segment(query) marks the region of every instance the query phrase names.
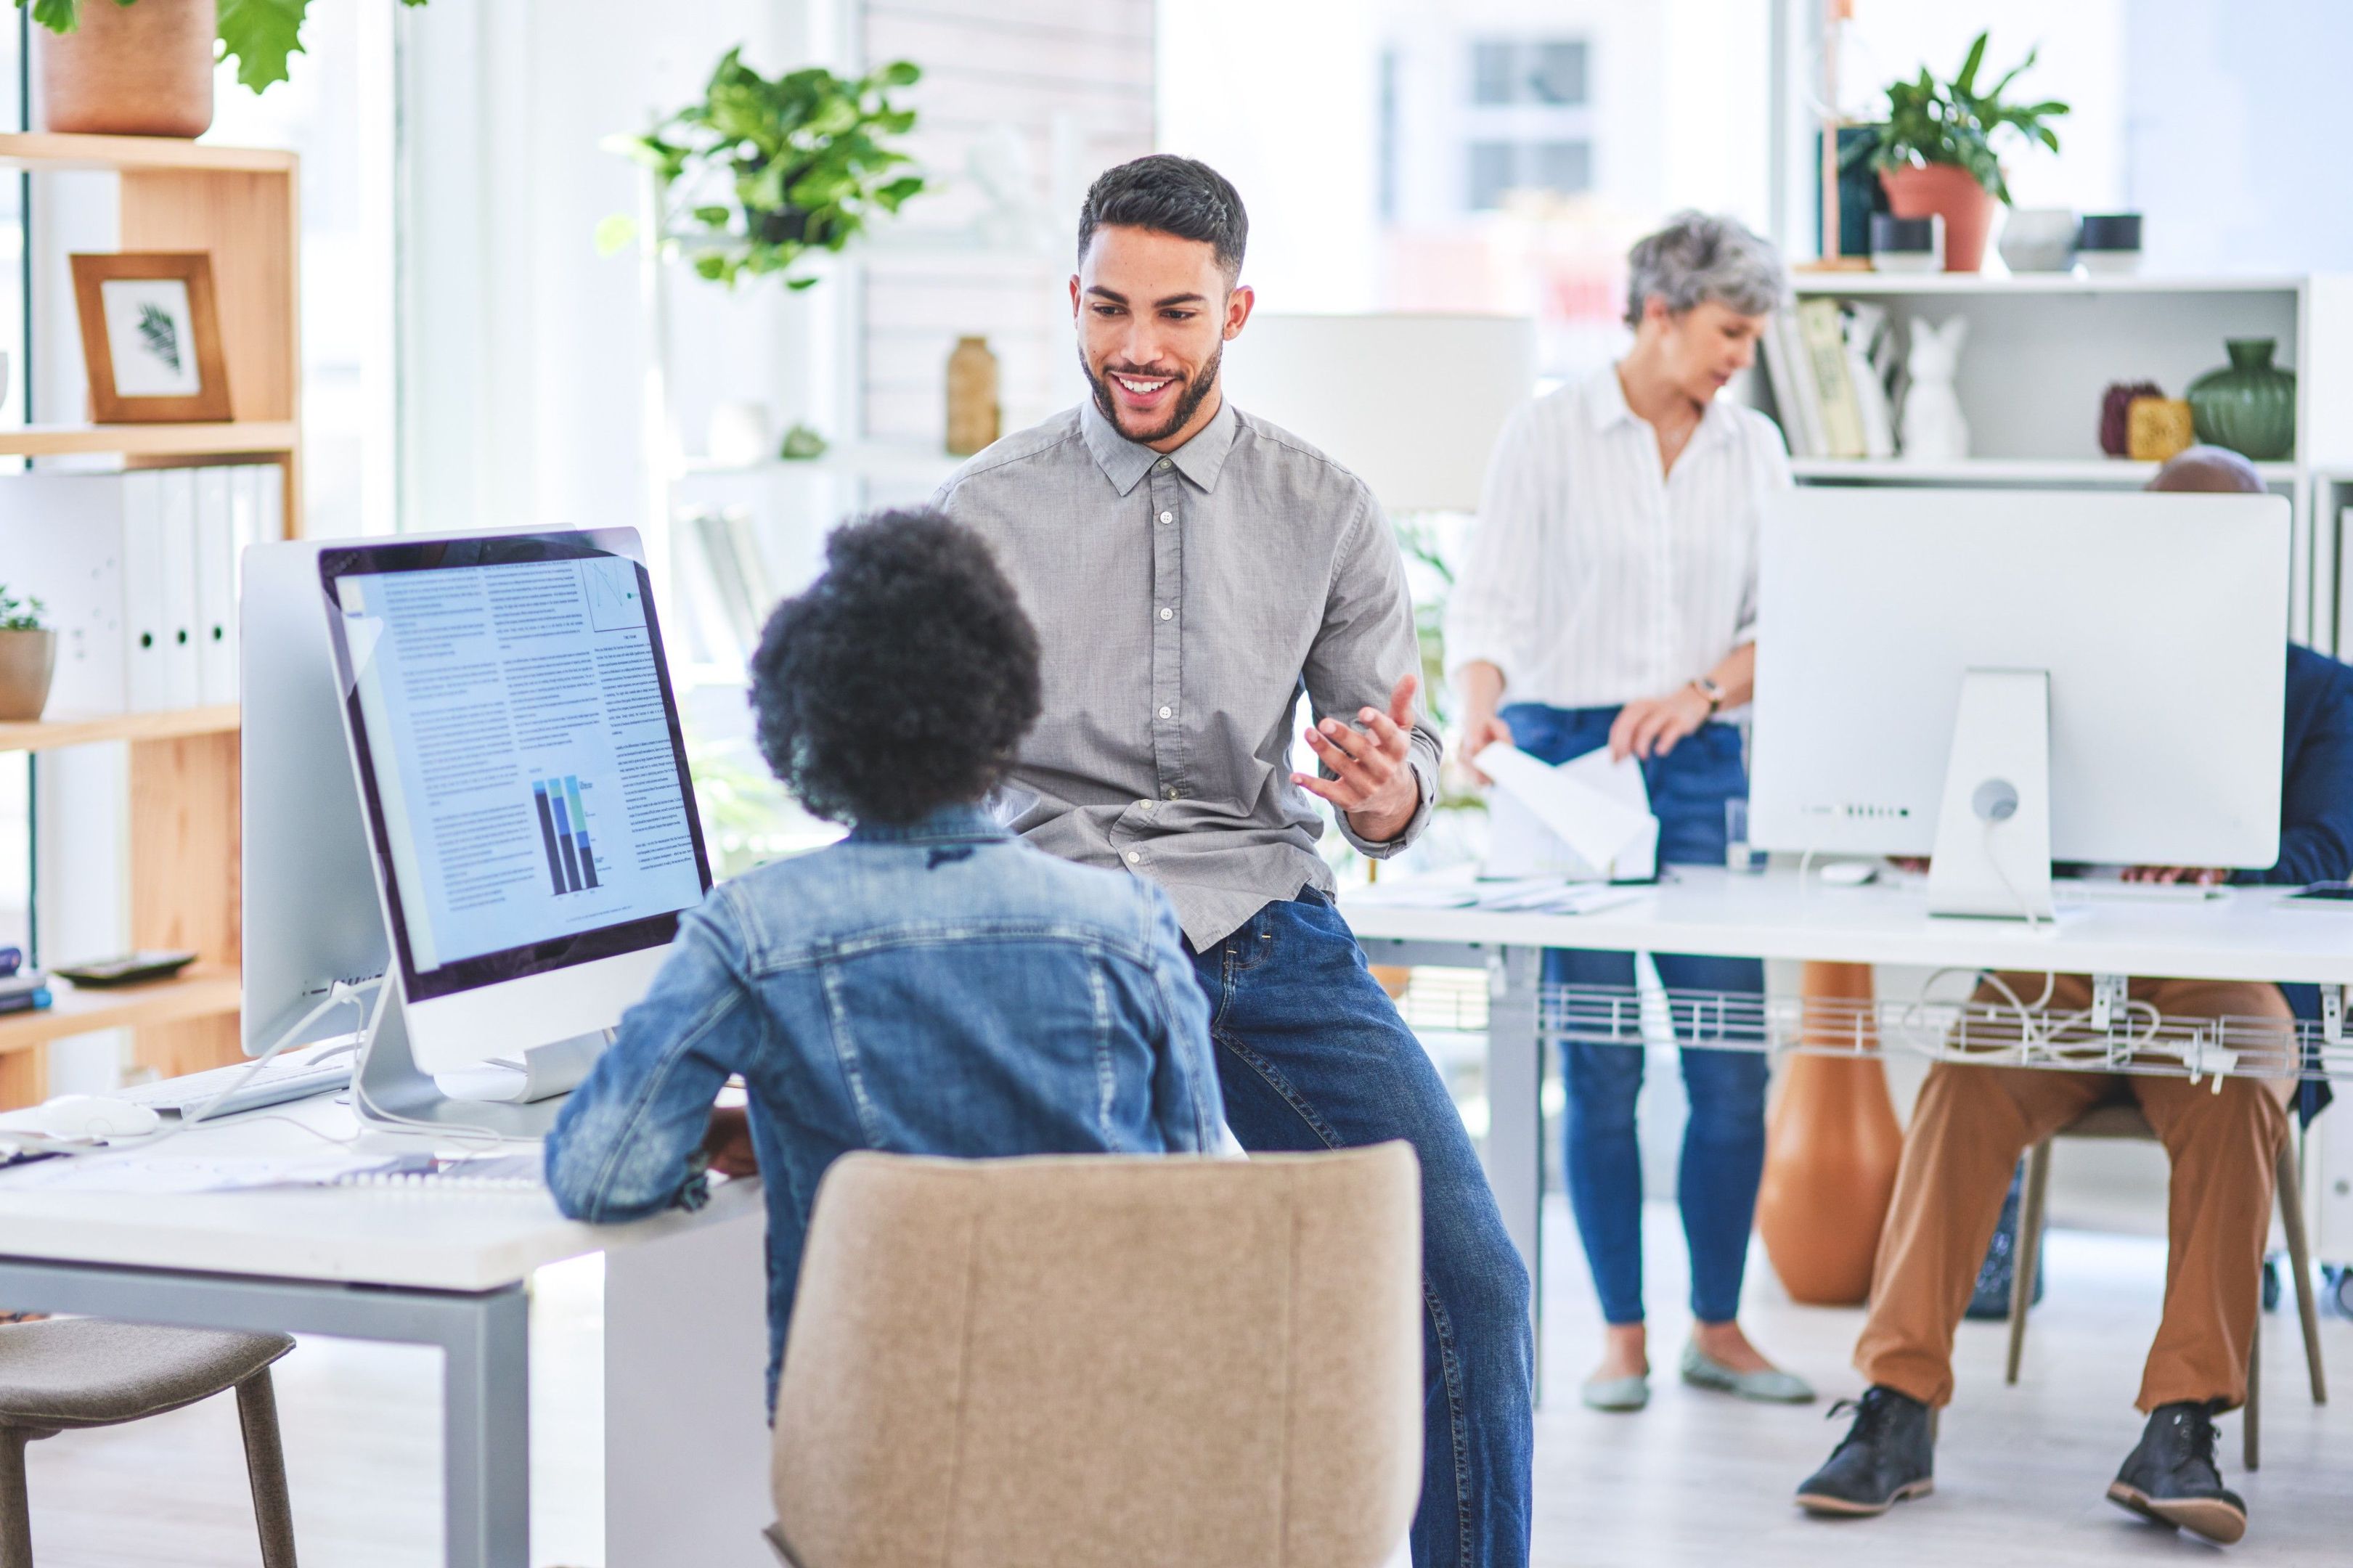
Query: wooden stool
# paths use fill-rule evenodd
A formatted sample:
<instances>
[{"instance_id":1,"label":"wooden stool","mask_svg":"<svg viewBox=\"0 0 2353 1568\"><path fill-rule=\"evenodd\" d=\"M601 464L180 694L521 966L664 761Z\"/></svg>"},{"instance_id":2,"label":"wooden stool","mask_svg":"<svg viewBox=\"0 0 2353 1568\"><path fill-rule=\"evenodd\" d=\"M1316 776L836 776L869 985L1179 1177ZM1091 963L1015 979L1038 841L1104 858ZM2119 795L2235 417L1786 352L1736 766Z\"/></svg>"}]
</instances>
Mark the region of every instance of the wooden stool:
<instances>
[{"instance_id":1,"label":"wooden stool","mask_svg":"<svg viewBox=\"0 0 2353 1568\"><path fill-rule=\"evenodd\" d=\"M0 1325L0 1568L33 1568L25 1455L27 1443L69 1429L119 1425L167 1412L236 1389L264 1568L295 1568L296 1555L269 1366L294 1347L291 1336L141 1325L90 1319L69 1319Z\"/></svg>"}]
</instances>

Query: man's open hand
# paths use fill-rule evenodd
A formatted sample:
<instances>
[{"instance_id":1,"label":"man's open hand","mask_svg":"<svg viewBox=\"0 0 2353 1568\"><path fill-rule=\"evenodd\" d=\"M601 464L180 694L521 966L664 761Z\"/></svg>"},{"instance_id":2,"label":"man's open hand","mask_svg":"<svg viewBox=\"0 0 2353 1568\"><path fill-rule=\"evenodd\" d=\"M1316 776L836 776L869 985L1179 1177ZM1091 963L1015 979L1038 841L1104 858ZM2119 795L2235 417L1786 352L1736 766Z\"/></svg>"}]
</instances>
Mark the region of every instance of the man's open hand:
<instances>
[{"instance_id":1,"label":"man's open hand","mask_svg":"<svg viewBox=\"0 0 2353 1568\"><path fill-rule=\"evenodd\" d=\"M1409 673L1396 683L1386 714L1369 707L1358 710L1362 730L1329 717L1304 736L1333 778L1293 772L1293 782L1328 801L1347 816L1354 830L1366 842L1382 843L1398 837L1411 822L1420 805L1419 783L1409 763L1417 678Z\"/></svg>"}]
</instances>

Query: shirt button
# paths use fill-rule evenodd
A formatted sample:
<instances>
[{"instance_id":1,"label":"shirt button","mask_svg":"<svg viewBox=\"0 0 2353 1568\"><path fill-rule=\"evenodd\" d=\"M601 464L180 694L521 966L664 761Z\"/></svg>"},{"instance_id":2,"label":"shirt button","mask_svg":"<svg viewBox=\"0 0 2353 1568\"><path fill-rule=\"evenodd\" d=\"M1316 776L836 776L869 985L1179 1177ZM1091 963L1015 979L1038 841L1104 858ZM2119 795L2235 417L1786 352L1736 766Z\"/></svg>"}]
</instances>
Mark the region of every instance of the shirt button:
<instances>
[{"instance_id":1,"label":"shirt button","mask_svg":"<svg viewBox=\"0 0 2353 1568\"><path fill-rule=\"evenodd\" d=\"M1158 521L1163 524L1172 523L1174 520L1174 515L1172 511L1164 510L1158 514Z\"/></svg>"},{"instance_id":2,"label":"shirt button","mask_svg":"<svg viewBox=\"0 0 2353 1568\"><path fill-rule=\"evenodd\" d=\"M1137 802L1138 809L1148 812L1154 809L1155 802L1147 799Z\"/></svg>"},{"instance_id":3,"label":"shirt button","mask_svg":"<svg viewBox=\"0 0 2353 1568\"><path fill-rule=\"evenodd\" d=\"M1158 709L1158 717L1165 720L1173 717L1173 709L1167 706L1164 706Z\"/></svg>"},{"instance_id":4,"label":"shirt button","mask_svg":"<svg viewBox=\"0 0 2353 1568\"><path fill-rule=\"evenodd\" d=\"M1178 786L1171 785L1166 788L1166 793L1167 799L1174 801L1179 798L1179 791Z\"/></svg>"},{"instance_id":5,"label":"shirt button","mask_svg":"<svg viewBox=\"0 0 2353 1568\"><path fill-rule=\"evenodd\" d=\"M1126 853L1126 858L1129 863L1134 864L1140 863L1141 856L1139 851L1131 850Z\"/></svg>"},{"instance_id":6,"label":"shirt button","mask_svg":"<svg viewBox=\"0 0 2353 1568\"><path fill-rule=\"evenodd\" d=\"M1155 465L1155 469L1162 471L1167 470L1171 466L1171 460L1164 458L1158 460Z\"/></svg>"},{"instance_id":7,"label":"shirt button","mask_svg":"<svg viewBox=\"0 0 2353 1568\"><path fill-rule=\"evenodd\" d=\"M1159 618L1165 621L1173 618L1174 613L1173 608L1164 607L1159 611Z\"/></svg>"}]
</instances>

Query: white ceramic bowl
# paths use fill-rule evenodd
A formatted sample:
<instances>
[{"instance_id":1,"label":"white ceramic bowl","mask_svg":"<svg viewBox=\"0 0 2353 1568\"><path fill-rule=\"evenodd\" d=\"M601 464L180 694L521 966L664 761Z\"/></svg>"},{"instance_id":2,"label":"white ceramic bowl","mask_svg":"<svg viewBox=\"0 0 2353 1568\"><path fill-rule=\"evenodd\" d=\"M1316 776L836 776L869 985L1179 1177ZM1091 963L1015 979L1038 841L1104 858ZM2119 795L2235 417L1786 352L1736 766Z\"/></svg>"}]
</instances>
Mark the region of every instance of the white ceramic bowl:
<instances>
[{"instance_id":1,"label":"white ceramic bowl","mask_svg":"<svg viewBox=\"0 0 2353 1568\"><path fill-rule=\"evenodd\" d=\"M2079 219L2071 208L2016 208L2007 215L1999 246L2000 254L2013 273L2053 273L2069 271L2073 262Z\"/></svg>"}]
</instances>

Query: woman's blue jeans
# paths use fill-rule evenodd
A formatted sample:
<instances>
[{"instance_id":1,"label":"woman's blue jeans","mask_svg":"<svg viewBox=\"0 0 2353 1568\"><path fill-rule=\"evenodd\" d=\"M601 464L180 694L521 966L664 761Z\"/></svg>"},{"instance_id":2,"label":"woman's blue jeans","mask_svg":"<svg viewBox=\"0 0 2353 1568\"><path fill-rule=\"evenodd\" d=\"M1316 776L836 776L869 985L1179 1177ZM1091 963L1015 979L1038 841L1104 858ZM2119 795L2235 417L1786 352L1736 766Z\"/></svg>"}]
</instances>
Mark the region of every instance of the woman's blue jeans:
<instances>
[{"instance_id":1,"label":"woman's blue jeans","mask_svg":"<svg viewBox=\"0 0 2353 1568\"><path fill-rule=\"evenodd\" d=\"M1764 1153L1764 1110L1769 1063L1762 1050L1684 1047L1680 1053L1689 1110L1679 1168L1677 1194L1690 1256L1691 1311L1703 1323L1736 1319ZM1563 1047L1567 1097L1565 1165L1569 1194L1606 1321L1613 1325L1642 1322L1641 1162L1635 1118L1646 1053L1634 1046L1570 1043ZM1726 841L1725 801L1746 795L1738 731L1730 725L1711 723L1641 767L1661 826L1661 863L1724 865ZM1520 749L1556 764L1605 744L1618 708L1566 710L1523 703L1502 712ZM1756 960L1653 954L1662 983L1671 990L1763 994L1763 965ZM1636 976L1633 953L1552 950L1544 955L1546 984L1631 986Z\"/></svg>"}]
</instances>

